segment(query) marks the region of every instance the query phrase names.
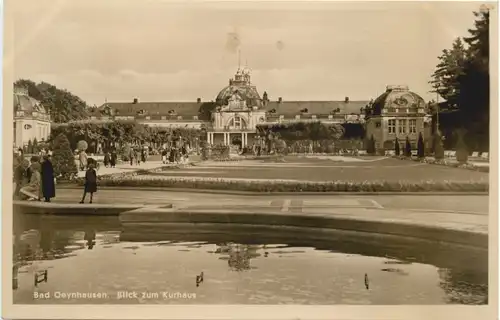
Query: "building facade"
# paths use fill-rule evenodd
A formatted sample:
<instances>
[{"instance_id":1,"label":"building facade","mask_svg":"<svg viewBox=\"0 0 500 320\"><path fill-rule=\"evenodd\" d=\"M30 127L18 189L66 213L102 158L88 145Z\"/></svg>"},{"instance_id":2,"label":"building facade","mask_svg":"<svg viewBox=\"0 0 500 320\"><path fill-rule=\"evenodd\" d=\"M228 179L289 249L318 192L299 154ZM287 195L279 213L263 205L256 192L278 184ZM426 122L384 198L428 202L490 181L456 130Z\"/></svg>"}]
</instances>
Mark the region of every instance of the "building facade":
<instances>
[{"instance_id":1,"label":"building facade","mask_svg":"<svg viewBox=\"0 0 500 320\"><path fill-rule=\"evenodd\" d=\"M26 88L15 88L13 97L14 111L13 127L14 147L21 148L28 145L29 141L33 142L35 139L40 142L46 140L50 136L51 126L50 116L40 102L29 96Z\"/></svg>"},{"instance_id":2,"label":"building facade","mask_svg":"<svg viewBox=\"0 0 500 320\"><path fill-rule=\"evenodd\" d=\"M364 109L369 101L351 101L347 96L344 100L336 101L287 101L281 97L271 101L265 91L261 97L256 87L251 81L251 72L246 68L239 68L226 86L217 95L215 101L203 102L200 97L194 102L140 102L137 98L130 102L108 102L97 108L97 115L89 120L94 121L101 120L106 121L127 120L150 126L169 128L192 128L205 130L207 134L206 141L213 144L248 146L254 142L257 136L257 124L272 124L298 122L312 122L319 121L326 124L340 123L365 123L365 116Z\"/></svg>"},{"instance_id":3,"label":"building facade","mask_svg":"<svg viewBox=\"0 0 500 320\"><path fill-rule=\"evenodd\" d=\"M385 92L373 101L352 101L347 97L338 101L288 101L281 96L272 101L265 91L261 97L256 87L251 81L251 72L246 68L238 68L233 78L229 79L229 84L218 93L214 101L204 102L199 98L192 102L142 102L136 98L129 102L108 102L93 110L94 115L85 121L97 122L128 121L164 129L185 128L197 129L206 131L206 141L211 144L236 145L243 147L252 145L258 137L257 128L258 124L283 124L295 122L320 122L326 124L340 124L353 123L363 126L365 137L357 137L366 139L374 138L377 150L394 150L394 144L397 138L403 147L408 136L414 150L417 146L418 137L421 132L427 149L431 147L431 126L432 119L425 100L405 86L388 86ZM19 108L20 103L16 103L16 141L22 144L35 137L40 140L50 135L50 122L42 107L24 93L18 92L14 94L27 105Z\"/></svg>"},{"instance_id":4,"label":"building facade","mask_svg":"<svg viewBox=\"0 0 500 320\"><path fill-rule=\"evenodd\" d=\"M366 118L366 133L368 140L373 136L377 150L394 150L396 138L399 142L402 151L404 147L407 136L412 144L412 149L416 149L420 132L422 134L426 148L431 148L431 141L427 138L431 137L431 126L432 118L429 113L428 106L420 96L410 91L407 86L388 86L385 93L379 96L370 106L370 110L369 114Z\"/></svg>"}]
</instances>

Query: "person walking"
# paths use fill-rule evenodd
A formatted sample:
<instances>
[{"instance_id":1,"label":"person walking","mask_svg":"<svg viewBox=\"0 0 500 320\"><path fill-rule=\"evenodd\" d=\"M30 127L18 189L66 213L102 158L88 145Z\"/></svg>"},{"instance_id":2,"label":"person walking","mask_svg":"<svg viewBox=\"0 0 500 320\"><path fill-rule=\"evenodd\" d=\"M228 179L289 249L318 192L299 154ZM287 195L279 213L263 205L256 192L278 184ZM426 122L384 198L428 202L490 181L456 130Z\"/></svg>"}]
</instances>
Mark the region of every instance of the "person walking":
<instances>
[{"instance_id":1,"label":"person walking","mask_svg":"<svg viewBox=\"0 0 500 320\"><path fill-rule=\"evenodd\" d=\"M167 160L167 151L166 149L162 149L161 153L162 159L162 163L165 164L166 164Z\"/></svg>"},{"instance_id":2,"label":"person walking","mask_svg":"<svg viewBox=\"0 0 500 320\"><path fill-rule=\"evenodd\" d=\"M110 151L106 151L104 155L104 157L103 161L106 168L110 165L111 156L109 152Z\"/></svg>"},{"instance_id":3,"label":"person walking","mask_svg":"<svg viewBox=\"0 0 500 320\"><path fill-rule=\"evenodd\" d=\"M110 160L110 166L113 168L115 168L117 160L117 153L115 149L113 149L111 153Z\"/></svg>"},{"instance_id":4,"label":"person walking","mask_svg":"<svg viewBox=\"0 0 500 320\"><path fill-rule=\"evenodd\" d=\"M143 148L141 151L141 161L145 163L146 161L146 152Z\"/></svg>"},{"instance_id":5,"label":"person walking","mask_svg":"<svg viewBox=\"0 0 500 320\"><path fill-rule=\"evenodd\" d=\"M98 191L97 190L97 173L93 166L95 165L94 161L89 161L88 166L85 177L84 191L82 199L79 204L83 204L85 200L87 193L90 193L90 202L88 203L92 203L93 199L93 194Z\"/></svg>"},{"instance_id":6,"label":"person walking","mask_svg":"<svg viewBox=\"0 0 500 320\"><path fill-rule=\"evenodd\" d=\"M134 162L134 151L131 147L129 154L130 165L132 166Z\"/></svg>"},{"instance_id":7,"label":"person walking","mask_svg":"<svg viewBox=\"0 0 500 320\"><path fill-rule=\"evenodd\" d=\"M40 201L41 195L41 166L39 162L33 162L30 167L30 176L29 183L25 186L21 188L20 193L28 197L28 200L33 201Z\"/></svg>"},{"instance_id":8,"label":"person walking","mask_svg":"<svg viewBox=\"0 0 500 320\"><path fill-rule=\"evenodd\" d=\"M50 202L50 199L55 197L54 171L50 155L44 155L44 160L41 166L42 191L45 202Z\"/></svg>"}]
</instances>

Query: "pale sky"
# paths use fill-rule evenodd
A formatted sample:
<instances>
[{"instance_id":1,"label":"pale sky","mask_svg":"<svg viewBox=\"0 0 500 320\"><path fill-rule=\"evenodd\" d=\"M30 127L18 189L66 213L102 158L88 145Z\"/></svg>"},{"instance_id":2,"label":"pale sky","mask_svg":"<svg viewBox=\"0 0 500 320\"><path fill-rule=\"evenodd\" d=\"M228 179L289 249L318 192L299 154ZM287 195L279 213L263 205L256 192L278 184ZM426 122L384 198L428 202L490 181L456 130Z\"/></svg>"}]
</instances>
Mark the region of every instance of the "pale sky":
<instances>
[{"instance_id":1,"label":"pale sky","mask_svg":"<svg viewBox=\"0 0 500 320\"><path fill-rule=\"evenodd\" d=\"M347 95L352 100L368 100L383 92L387 84L405 84L426 99L433 98L428 83L442 49L450 47L455 37L466 35L474 20L473 11L479 10L480 2L308 2L304 3L278 2L231 2L183 4L159 0L10 0L14 13L14 77L48 82L72 92L91 104L101 105L107 99L111 102L131 101L135 96L141 101L195 101L199 96L204 101L215 100L216 95L228 82L238 67L238 49L244 66L246 60L252 71L252 80L261 94L266 90L273 101L281 96L285 100L343 100Z\"/></svg>"}]
</instances>

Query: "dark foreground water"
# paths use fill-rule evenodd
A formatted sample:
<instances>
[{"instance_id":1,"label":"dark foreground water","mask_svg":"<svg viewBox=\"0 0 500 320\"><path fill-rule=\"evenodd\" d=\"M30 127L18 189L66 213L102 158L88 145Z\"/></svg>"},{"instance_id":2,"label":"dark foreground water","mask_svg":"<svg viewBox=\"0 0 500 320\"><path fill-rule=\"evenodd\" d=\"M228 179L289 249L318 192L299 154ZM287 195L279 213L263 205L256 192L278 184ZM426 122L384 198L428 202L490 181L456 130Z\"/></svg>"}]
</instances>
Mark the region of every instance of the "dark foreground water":
<instances>
[{"instance_id":1,"label":"dark foreground water","mask_svg":"<svg viewBox=\"0 0 500 320\"><path fill-rule=\"evenodd\" d=\"M120 224L117 218L103 217L58 217L31 215L19 215L14 218L14 264L19 267L14 272L14 303L27 304L305 304L337 305L342 304L486 304L488 295L487 250L404 238L339 231L277 227L260 227L212 224L201 225L173 224L156 225ZM203 281L196 285L196 277L203 273Z\"/></svg>"}]
</instances>

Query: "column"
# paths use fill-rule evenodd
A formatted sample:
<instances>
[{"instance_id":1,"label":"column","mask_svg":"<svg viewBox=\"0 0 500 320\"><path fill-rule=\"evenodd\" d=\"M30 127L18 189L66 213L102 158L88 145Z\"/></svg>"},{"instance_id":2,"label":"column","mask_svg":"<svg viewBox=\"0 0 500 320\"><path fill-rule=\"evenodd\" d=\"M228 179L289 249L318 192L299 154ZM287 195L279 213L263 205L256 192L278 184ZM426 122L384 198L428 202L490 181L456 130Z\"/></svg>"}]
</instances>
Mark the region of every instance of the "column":
<instances>
[{"instance_id":1,"label":"column","mask_svg":"<svg viewBox=\"0 0 500 320\"><path fill-rule=\"evenodd\" d=\"M245 135L244 137L244 132L241 133L241 137L242 147L246 146L245 145L245 140L244 139Z\"/></svg>"},{"instance_id":2,"label":"column","mask_svg":"<svg viewBox=\"0 0 500 320\"><path fill-rule=\"evenodd\" d=\"M211 135L211 144L214 144L214 138L215 132L212 132Z\"/></svg>"},{"instance_id":3,"label":"column","mask_svg":"<svg viewBox=\"0 0 500 320\"><path fill-rule=\"evenodd\" d=\"M211 143L211 133L209 132L207 132L207 143Z\"/></svg>"},{"instance_id":4,"label":"column","mask_svg":"<svg viewBox=\"0 0 500 320\"><path fill-rule=\"evenodd\" d=\"M247 147L248 145L248 134L246 131L244 134L244 147Z\"/></svg>"},{"instance_id":5,"label":"column","mask_svg":"<svg viewBox=\"0 0 500 320\"><path fill-rule=\"evenodd\" d=\"M223 134L223 140L225 142L223 142L225 146L227 143L227 134L225 131Z\"/></svg>"}]
</instances>

